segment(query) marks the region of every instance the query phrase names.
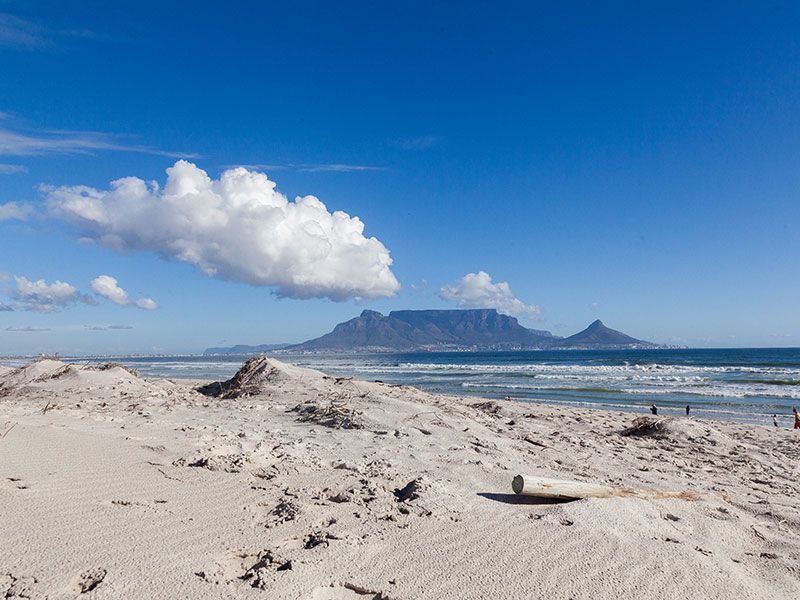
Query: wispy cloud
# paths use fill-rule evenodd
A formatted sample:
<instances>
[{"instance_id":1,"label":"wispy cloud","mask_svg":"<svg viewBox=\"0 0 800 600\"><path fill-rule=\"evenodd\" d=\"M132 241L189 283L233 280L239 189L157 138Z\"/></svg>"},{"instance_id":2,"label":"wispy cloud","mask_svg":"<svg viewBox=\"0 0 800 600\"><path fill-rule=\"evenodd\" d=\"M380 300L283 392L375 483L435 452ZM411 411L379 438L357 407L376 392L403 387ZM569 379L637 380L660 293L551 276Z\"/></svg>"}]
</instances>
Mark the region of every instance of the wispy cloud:
<instances>
[{"instance_id":1,"label":"wispy cloud","mask_svg":"<svg viewBox=\"0 0 800 600\"><path fill-rule=\"evenodd\" d=\"M110 330L129 330L134 328L133 326L129 325L109 325L107 328Z\"/></svg>"},{"instance_id":2,"label":"wispy cloud","mask_svg":"<svg viewBox=\"0 0 800 600\"><path fill-rule=\"evenodd\" d=\"M6 331L13 332L43 332L50 331L50 328L43 328L27 326L23 327L10 326L5 329Z\"/></svg>"},{"instance_id":3,"label":"wispy cloud","mask_svg":"<svg viewBox=\"0 0 800 600\"><path fill-rule=\"evenodd\" d=\"M15 310L12 306L2 303L0 303L0 312L11 312Z\"/></svg>"},{"instance_id":4,"label":"wispy cloud","mask_svg":"<svg viewBox=\"0 0 800 600\"><path fill-rule=\"evenodd\" d=\"M48 41L44 34L43 28L34 23L6 13L0 13L0 46L9 46L26 49L34 49L47 45Z\"/></svg>"},{"instance_id":5,"label":"wispy cloud","mask_svg":"<svg viewBox=\"0 0 800 600\"><path fill-rule=\"evenodd\" d=\"M0 163L0 175L6 175L23 173L27 173L28 169L24 165L14 164Z\"/></svg>"},{"instance_id":6,"label":"wispy cloud","mask_svg":"<svg viewBox=\"0 0 800 600\"><path fill-rule=\"evenodd\" d=\"M152 146L125 142L122 136L101 132L52 130L30 131L15 130L5 126L0 126L0 155L13 156L36 156L52 154L93 154L100 151L114 151L140 153L175 158L191 158L200 156L194 153L170 151L160 149Z\"/></svg>"},{"instance_id":7,"label":"wispy cloud","mask_svg":"<svg viewBox=\"0 0 800 600\"><path fill-rule=\"evenodd\" d=\"M129 38L93 31L85 28L58 28L47 26L35 21L24 19L8 13L0 13L0 45L28 51L57 49L62 42L68 39L105 41L110 42L130 42Z\"/></svg>"},{"instance_id":8,"label":"wispy cloud","mask_svg":"<svg viewBox=\"0 0 800 600\"><path fill-rule=\"evenodd\" d=\"M251 170L276 171L287 170L312 173L317 172L333 172L346 173L350 172L389 171L388 167L368 165L358 165L338 163L305 163L301 164L289 163L283 164L259 164L237 165Z\"/></svg>"},{"instance_id":9,"label":"wispy cloud","mask_svg":"<svg viewBox=\"0 0 800 600\"><path fill-rule=\"evenodd\" d=\"M441 136L431 135L425 135L423 136L403 138L399 138L393 141L393 144L398 147L405 150L421 150L430 148L439 144L442 140Z\"/></svg>"}]
</instances>

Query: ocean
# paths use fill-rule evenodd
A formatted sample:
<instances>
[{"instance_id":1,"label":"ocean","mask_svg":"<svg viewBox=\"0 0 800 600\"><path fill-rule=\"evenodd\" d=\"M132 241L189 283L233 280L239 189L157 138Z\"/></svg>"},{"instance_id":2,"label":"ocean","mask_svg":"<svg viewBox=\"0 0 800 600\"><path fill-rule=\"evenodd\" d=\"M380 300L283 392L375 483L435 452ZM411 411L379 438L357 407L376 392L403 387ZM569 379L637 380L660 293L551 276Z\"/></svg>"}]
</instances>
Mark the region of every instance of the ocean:
<instances>
[{"instance_id":1,"label":"ocean","mask_svg":"<svg viewBox=\"0 0 800 600\"><path fill-rule=\"evenodd\" d=\"M800 407L800 349L674 349L496 352L437 352L343 355L311 354L277 354L278 359L337 375L411 385L430 392L500 399L508 397L521 402L533 401L577 407L613 409L649 413L650 404L656 404L660 414L682 415L689 404L693 416L772 425L772 415L777 413L781 426L791 426L793 405ZM125 357L109 358L137 369L144 375L212 380L226 379L233 375L247 356L221 356ZM0 360L0 364L16 366L25 360ZM83 357L65 360L79 362L90 360Z\"/></svg>"}]
</instances>

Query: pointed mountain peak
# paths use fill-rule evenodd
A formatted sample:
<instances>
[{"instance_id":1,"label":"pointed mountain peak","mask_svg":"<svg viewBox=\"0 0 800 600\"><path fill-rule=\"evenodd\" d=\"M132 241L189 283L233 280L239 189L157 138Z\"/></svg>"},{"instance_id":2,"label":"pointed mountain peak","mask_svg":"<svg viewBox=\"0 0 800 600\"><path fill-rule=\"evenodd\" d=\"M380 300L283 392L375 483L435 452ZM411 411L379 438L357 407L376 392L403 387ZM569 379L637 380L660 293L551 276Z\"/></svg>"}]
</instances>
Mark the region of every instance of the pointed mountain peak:
<instances>
[{"instance_id":1,"label":"pointed mountain peak","mask_svg":"<svg viewBox=\"0 0 800 600\"><path fill-rule=\"evenodd\" d=\"M604 325L602 321L598 319L591 323L587 328L580 332L563 340L563 344L568 347L623 347L627 346L646 347L654 346L651 343L636 339L621 332L610 328Z\"/></svg>"}]
</instances>

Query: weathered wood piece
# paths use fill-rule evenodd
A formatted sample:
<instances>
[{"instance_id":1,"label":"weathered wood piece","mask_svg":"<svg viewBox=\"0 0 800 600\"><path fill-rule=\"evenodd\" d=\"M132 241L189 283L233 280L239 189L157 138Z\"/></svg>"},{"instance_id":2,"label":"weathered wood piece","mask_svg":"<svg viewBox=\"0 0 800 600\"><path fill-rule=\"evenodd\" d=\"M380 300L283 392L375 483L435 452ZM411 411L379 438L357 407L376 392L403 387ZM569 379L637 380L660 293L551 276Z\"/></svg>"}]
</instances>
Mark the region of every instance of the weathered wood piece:
<instances>
[{"instance_id":1,"label":"weathered wood piece","mask_svg":"<svg viewBox=\"0 0 800 600\"><path fill-rule=\"evenodd\" d=\"M563 499L581 499L595 497L599 498L615 496L615 488L603 485L573 481L560 480L524 475L516 475L512 482L512 489L516 494L546 498Z\"/></svg>"},{"instance_id":2,"label":"weathered wood piece","mask_svg":"<svg viewBox=\"0 0 800 600\"><path fill-rule=\"evenodd\" d=\"M512 488L515 494L544 498L567 500L574 500L590 498L631 497L655 499L673 498L687 500L696 500L700 497L693 492L685 491L678 492L654 490L645 490L574 481L552 479L528 475L516 475L512 482Z\"/></svg>"}]
</instances>

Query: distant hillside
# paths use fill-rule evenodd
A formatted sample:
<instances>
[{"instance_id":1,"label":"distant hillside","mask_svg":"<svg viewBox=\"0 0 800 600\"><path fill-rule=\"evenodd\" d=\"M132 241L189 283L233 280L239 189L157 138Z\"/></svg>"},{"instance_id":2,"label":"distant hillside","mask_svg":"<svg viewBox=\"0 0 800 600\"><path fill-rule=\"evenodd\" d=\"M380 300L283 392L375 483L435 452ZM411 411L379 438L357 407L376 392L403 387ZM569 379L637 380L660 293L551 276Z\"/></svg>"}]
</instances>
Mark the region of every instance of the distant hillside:
<instances>
[{"instance_id":1,"label":"distant hillside","mask_svg":"<svg viewBox=\"0 0 800 600\"><path fill-rule=\"evenodd\" d=\"M273 351L287 347L290 344L264 344L260 345L237 345L230 347L214 347L206 349L202 354L206 355L233 354L242 355L246 355L255 354Z\"/></svg>"},{"instance_id":2,"label":"distant hillside","mask_svg":"<svg viewBox=\"0 0 800 600\"><path fill-rule=\"evenodd\" d=\"M615 347L655 347L656 345L649 342L636 339L621 332L606 327L600 320L596 320L585 329L578 333L563 339L559 343L559 347L578 347L595 348L602 347L606 348Z\"/></svg>"},{"instance_id":3,"label":"distant hillside","mask_svg":"<svg viewBox=\"0 0 800 600\"><path fill-rule=\"evenodd\" d=\"M375 311L365 310L357 317L336 326L331 332L320 337L288 348L293 351L343 350L366 349L389 351L403 351L423 349L499 349L539 348L548 346L555 338L550 332L527 329L519 324L516 318L500 314L494 309L473 309L469 310L413 310L393 311L387 317Z\"/></svg>"}]
</instances>

